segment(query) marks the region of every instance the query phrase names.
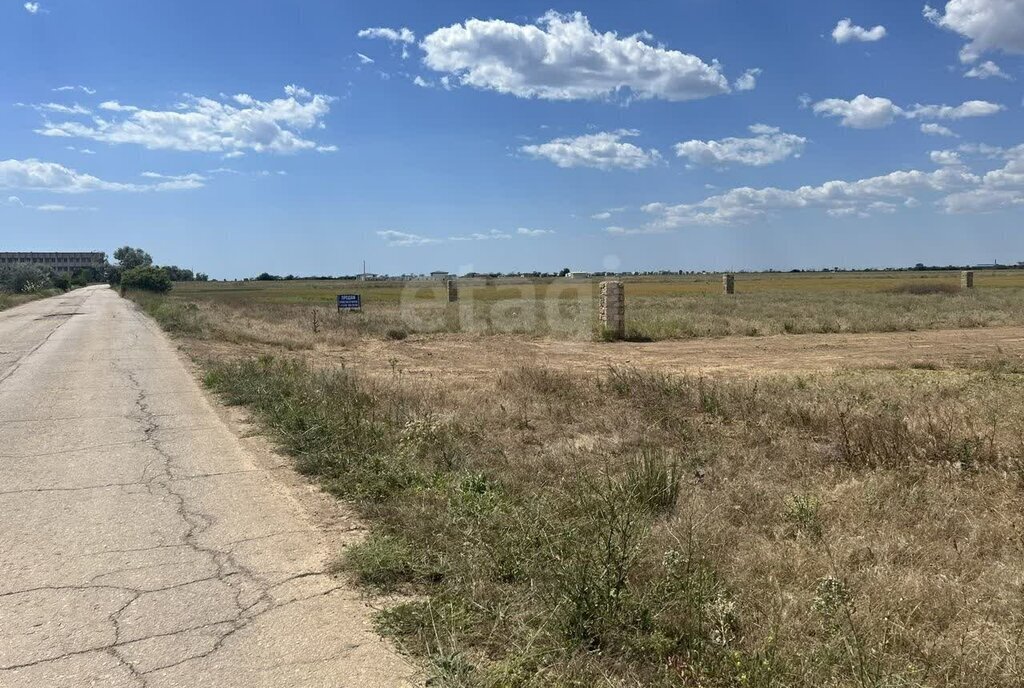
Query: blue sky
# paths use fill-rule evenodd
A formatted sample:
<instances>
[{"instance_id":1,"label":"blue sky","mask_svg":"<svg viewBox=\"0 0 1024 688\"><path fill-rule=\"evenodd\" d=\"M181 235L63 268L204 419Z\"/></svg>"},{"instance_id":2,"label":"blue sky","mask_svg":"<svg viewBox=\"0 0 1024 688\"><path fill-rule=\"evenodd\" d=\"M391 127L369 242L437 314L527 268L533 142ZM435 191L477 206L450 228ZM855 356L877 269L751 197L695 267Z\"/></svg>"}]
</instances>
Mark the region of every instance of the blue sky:
<instances>
[{"instance_id":1,"label":"blue sky","mask_svg":"<svg viewBox=\"0 0 1024 688\"><path fill-rule=\"evenodd\" d=\"M462 2L176 2L4 0L0 14L0 245L7 250L112 250L123 243L146 247L156 258L229 278L271 272L305 274L355 273L366 259L370 271L616 269L747 269L1024 260L1024 142L1021 113L1024 78L1024 0L954 0L929 8L920 2L684 0L640 3Z\"/></svg>"}]
</instances>

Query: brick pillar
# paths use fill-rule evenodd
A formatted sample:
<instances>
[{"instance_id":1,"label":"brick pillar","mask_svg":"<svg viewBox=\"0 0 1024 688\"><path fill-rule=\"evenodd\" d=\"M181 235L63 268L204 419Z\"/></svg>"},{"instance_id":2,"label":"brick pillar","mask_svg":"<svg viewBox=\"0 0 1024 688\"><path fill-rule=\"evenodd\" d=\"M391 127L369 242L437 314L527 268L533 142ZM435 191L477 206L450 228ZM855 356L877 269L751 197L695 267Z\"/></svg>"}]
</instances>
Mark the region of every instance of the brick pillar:
<instances>
[{"instance_id":1,"label":"brick pillar","mask_svg":"<svg viewBox=\"0 0 1024 688\"><path fill-rule=\"evenodd\" d=\"M625 310L624 287L623 283L619 281L605 281L600 283L600 309L599 316L601 327L606 334L615 339L625 339Z\"/></svg>"},{"instance_id":2,"label":"brick pillar","mask_svg":"<svg viewBox=\"0 0 1024 688\"><path fill-rule=\"evenodd\" d=\"M447 295L447 299L449 303L453 303L458 302L458 288L457 283L453 280L446 280Z\"/></svg>"},{"instance_id":3,"label":"brick pillar","mask_svg":"<svg viewBox=\"0 0 1024 688\"><path fill-rule=\"evenodd\" d=\"M960 283L961 289L974 289L974 271L962 271L960 274Z\"/></svg>"},{"instance_id":4,"label":"brick pillar","mask_svg":"<svg viewBox=\"0 0 1024 688\"><path fill-rule=\"evenodd\" d=\"M723 293L727 295L731 295L735 293L735 275L731 274L723 274L722 278L723 288Z\"/></svg>"}]
</instances>

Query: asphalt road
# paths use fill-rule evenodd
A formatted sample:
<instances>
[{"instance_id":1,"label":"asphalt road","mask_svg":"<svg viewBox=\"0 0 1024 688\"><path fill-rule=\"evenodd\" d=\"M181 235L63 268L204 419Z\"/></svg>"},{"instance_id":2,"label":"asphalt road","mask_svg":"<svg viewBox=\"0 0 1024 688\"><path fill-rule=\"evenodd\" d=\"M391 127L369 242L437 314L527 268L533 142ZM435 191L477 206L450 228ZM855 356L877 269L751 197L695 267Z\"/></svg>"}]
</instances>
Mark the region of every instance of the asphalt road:
<instances>
[{"instance_id":1,"label":"asphalt road","mask_svg":"<svg viewBox=\"0 0 1024 688\"><path fill-rule=\"evenodd\" d=\"M0 313L0 687L234 686L392 686L412 683L413 670L372 633L367 606L344 582L325 573L337 543L309 507L280 460L276 466L238 435L205 396L170 342L151 322L107 287L91 287Z\"/></svg>"}]
</instances>

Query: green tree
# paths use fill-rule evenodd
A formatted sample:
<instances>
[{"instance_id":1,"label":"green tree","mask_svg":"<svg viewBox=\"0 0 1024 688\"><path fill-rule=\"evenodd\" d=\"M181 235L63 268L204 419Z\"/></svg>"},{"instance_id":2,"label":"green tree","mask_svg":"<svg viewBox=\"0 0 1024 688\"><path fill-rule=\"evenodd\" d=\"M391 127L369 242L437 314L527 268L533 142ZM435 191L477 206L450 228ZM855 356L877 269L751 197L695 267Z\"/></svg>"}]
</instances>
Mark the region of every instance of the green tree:
<instances>
[{"instance_id":1,"label":"green tree","mask_svg":"<svg viewBox=\"0 0 1024 688\"><path fill-rule=\"evenodd\" d=\"M118 261L120 268L124 271L139 267L145 267L152 266L153 262L152 256L142 249L124 246L114 252L114 258Z\"/></svg>"}]
</instances>

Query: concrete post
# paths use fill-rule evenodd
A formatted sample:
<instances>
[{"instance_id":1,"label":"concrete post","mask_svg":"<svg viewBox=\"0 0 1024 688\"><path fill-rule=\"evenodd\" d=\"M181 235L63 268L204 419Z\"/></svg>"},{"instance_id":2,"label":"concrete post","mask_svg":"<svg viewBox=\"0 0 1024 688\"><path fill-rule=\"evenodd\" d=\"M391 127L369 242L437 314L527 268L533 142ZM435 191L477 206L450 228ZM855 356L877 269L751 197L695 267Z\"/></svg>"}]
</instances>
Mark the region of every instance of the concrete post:
<instances>
[{"instance_id":1,"label":"concrete post","mask_svg":"<svg viewBox=\"0 0 1024 688\"><path fill-rule=\"evenodd\" d=\"M960 275L960 283L961 289L974 289L974 271L962 271Z\"/></svg>"},{"instance_id":2,"label":"concrete post","mask_svg":"<svg viewBox=\"0 0 1024 688\"><path fill-rule=\"evenodd\" d=\"M735 275L731 274L723 274L722 278L723 286L723 293L726 295L731 295L735 293Z\"/></svg>"},{"instance_id":3,"label":"concrete post","mask_svg":"<svg viewBox=\"0 0 1024 688\"><path fill-rule=\"evenodd\" d=\"M457 283L453 280L446 280L447 295L447 299L449 303L453 303L458 302L458 288Z\"/></svg>"},{"instance_id":4,"label":"concrete post","mask_svg":"<svg viewBox=\"0 0 1024 688\"><path fill-rule=\"evenodd\" d=\"M601 327L606 335L615 339L625 339L625 310L624 287L623 283L619 281L605 281L600 283L600 307L599 316Z\"/></svg>"}]
</instances>

